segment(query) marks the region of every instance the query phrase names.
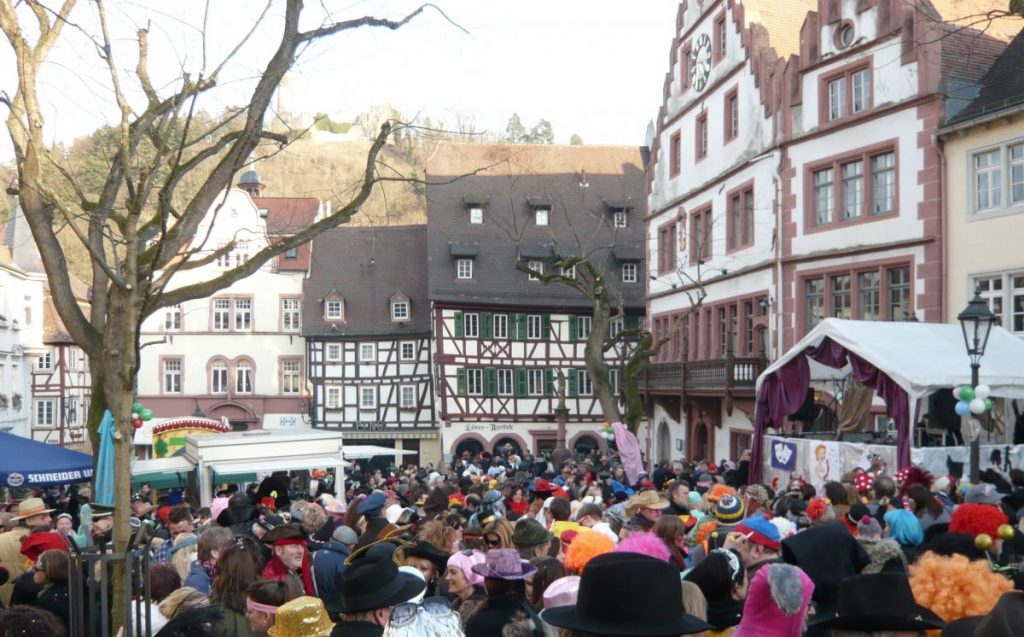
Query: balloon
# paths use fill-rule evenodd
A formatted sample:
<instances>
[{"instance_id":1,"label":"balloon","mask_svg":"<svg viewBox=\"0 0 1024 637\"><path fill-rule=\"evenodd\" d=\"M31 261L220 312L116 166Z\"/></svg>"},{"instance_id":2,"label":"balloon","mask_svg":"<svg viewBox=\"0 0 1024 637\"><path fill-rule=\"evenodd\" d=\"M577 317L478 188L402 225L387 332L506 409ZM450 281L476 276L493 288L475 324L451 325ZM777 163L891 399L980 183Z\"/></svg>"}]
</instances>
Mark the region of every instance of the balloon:
<instances>
[{"instance_id":1,"label":"balloon","mask_svg":"<svg viewBox=\"0 0 1024 637\"><path fill-rule=\"evenodd\" d=\"M958 400L960 399L960 387L953 387L952 389L952 393L954 397Z\"/></svg>"},{"instance_id":2,"label":"balloon","mask_svg":"<svg viewBox=\"0 0 1024 637\"><path fill-rule=\"evenodd\" d=\"M140 421L133 421L133 423L132 423L134 428L138 429L142 427L142 422Z\"/></svg>"},{"instance_id":3,"label":"balloon","mask_svg":"<svg viewBox=\"0 0 1024 637\"><path fill-rule=\"evenodd\" d=\"M991 410L993 405L992 400L991 398L985 398L984 401L985 405L985 409L986 411L990 411Z\"/></svg>"},{"instance_id":4,"label":"balloon","mask_svg":"<svg viewBox=\"0 0 1024 637\"><path fill-rule=\"evenodd\" d=\"M970 402L975 396L973 388L966 386L961 386L959 392L959 399Z\"/></svg>"},{"instance_id":5,"label":"balloon","mask_svg":"<svg viewBox=\"0 0 1024 637\"><path fill-rule=\"evenodd\" d=\"M967 416L970 412L969 404L962 400L957 402L955 406L955 411L958 415L962 417Z\"/></svg>"},{"instance_id":6,"label":"balloon","mask_svg":"<svg viewBox=\"0 0 1024 637\"><path fill-rule=\"evenodd\" d=\"M1014 534L1014 529L1011 525L1007 524L1003 524L998 527L997 532L999 538L1003 540L1009 540L1013 538Z\"/></svg>"},{"instance_id":7,"label":"balloon","mask_svg":"<svg viewBox=\"0 0 1024 637\"><path fill-rule=\"evenodd\" d=\"M991 389L988 385L981 384L974 388L975 397L979 398L984 400L990 396Z\"/></svg>"},{"instance_id":8,"label":"balloon","mask_svg":"<svg viewBox=\"0 0 1024 637\"><path fill-rule=\"evenodd\" d=\"M140 417L140 413L137 411L133 411L132 415L131 416L132 420L137 419Z\"/></svg>"},{"instance_id":9,"label":"balloon","mask_svg":"<svg viewBox=\"0 0 1024 637\"><path fill-rule=\"evenodd\" d=\"M975 544L978 549L985 551L989 550L993 544L993 540L991 536L983 533L978 535L975 540Z\"/></svg>"},{"instance_id":10,"label":"balloon","mask_svg":"<svg viewBox=\"0 0 1024 637\"><path fill-rule=\"evenodd\" d=\"M977 415L983 413L985 410L985 403L982 399L974 398L969 403L969 409L971 413Z\"/></svg>"},{"instance_id":11,"label":"balloon","mask_svg":"<svg viewBox=\"0 0 1024 637\"><path fill-rule=\"evenodd\" d=\"M142 404L138 402L137 402L133 404L132 411L138 413L139 411L140 413L143 408Z\"/></svg>"},{"instance_id":12,"label":"balloon","mask_svg":"<svg viewBox=\"0 0 1024 637\"><path fill-rule=\"evenodd\" d=\"M154 414L151 409L146 408L141 410L140 416L143 421L148 421L152 419Z\"/></svg>"}]
</instances>

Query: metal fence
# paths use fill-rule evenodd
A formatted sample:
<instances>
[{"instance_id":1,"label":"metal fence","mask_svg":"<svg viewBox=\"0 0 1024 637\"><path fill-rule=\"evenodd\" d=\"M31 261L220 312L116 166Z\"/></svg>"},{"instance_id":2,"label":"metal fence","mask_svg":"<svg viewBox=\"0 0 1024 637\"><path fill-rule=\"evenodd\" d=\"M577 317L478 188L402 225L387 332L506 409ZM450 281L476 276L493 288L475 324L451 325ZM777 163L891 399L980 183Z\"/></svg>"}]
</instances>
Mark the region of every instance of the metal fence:
<instances>
[{"instance_id":1,"label":"metal fence","mask_svg":"<svg viewBox=\"0 0 1024 637\"><path fill-rule=\"evenodd\" d=\"M147 637L152 634L149 601L151 597L149 572L150 556L145 530L140 528L134 533L126 552L115 552L112 544L70 548L69 589L69 615L68 628L70 637L112 637L116 634L113 625L113 612L116 607L122 607L129 621L120 637ZM124 564L127 579L123 598L116 599L113 592L112 575L115 564Z\"/></svg>"}]
</instances>

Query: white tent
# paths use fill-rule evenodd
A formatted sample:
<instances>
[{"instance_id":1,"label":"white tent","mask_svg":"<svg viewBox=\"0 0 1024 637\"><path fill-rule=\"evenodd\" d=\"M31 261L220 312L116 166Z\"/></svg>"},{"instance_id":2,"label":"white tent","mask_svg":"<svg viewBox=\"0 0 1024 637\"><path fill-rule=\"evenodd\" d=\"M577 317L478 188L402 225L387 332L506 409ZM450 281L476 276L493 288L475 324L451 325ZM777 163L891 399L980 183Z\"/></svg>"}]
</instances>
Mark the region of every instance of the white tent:
<instances>
[{"instance_id":1,"label":"white tent","mask_svg":"<svg viewBox=\"0 0 1024 637\"><path fill-rule=\"evenodd\" d=\"M345 445L343 448L343 457L349 460L371 458L377 456L395 456L414 455L417 451L405 450L401 450L387 447L372 445Z\"/></svg>"}]
</instances>

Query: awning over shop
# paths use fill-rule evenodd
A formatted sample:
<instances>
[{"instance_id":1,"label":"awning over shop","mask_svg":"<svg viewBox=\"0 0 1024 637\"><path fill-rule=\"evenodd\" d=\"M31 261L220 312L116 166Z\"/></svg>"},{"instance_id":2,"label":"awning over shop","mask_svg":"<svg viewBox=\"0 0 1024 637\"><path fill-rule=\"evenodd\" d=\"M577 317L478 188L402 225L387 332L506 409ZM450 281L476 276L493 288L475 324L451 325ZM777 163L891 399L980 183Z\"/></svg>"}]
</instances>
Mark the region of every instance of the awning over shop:
<instances>
[{"instance_id":1,"label":"awning over shop","mask_svg":"<svg viewBox=\"0 0 1024 637\"><path fill-rule=\"evenodd\" d=\"M143 460L136 460L132 466L132 486L147 484L156 489L177 487L187 482L189 476L195 469L196 463L185 456L171 456L173 457Z\"/></svg>"},{"instance_id":2,"label":"awning over shop","mask_svg":"<svg viewBox=\"0 0 1024 637\"><path fill-rule=\"evenodd\" d=\"M343 456L348 460L369 458L377 456L396 456L413 455L417 453L416 451L406 450L402 450L374 445L345 445L343 448Z\"/></svg>"},{"instance_id":3,"label":"awning over shop","mask_svg":"<svg viewBox=\"0 0 1024 637\"><path fill-rule=\"evenodd\" d=\"M348 467L349 463L332 456L312 456L298 457L280 458L234 462L218 462L209 466L218 482L229 479L242 480L239 476L243 476L280 471L303 470L328 467Z\"/></svg>"},{"instance_id":4,"label":"awning over shop","mask_svg":"<svg viewBox=\"0 0 1024 637\"><path fill-rule=\"evenodd\" d=\"M36 441L5 432L0 432L0 485L10 487L43 487L77 483L89 481L93 474L93 456L54 445Z\"/></svg>"}]
</instances>

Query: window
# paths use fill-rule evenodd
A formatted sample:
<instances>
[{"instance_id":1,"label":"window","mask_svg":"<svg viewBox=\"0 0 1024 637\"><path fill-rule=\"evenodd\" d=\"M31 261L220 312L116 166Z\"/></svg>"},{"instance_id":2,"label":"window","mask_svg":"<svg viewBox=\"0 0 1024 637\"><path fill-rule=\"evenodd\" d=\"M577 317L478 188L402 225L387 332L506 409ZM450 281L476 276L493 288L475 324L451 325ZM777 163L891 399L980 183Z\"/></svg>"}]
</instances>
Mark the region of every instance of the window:
<instances>
[{"instance_id":1,"label":"window","mask_svg":"<svg viewBox=\"0 0 1024 637\"><path fill-rule=\"evenodd\" d=\"M409 319L409 301L394 301L391 307L392 321L404 321Z\"/></svg>"},{"instance_id":2,"label":"window","mask_svg":"<svg viewBox=\"0 0 1024 637\"><path fill-rule=\"evenodd\" d=\"M178 304L165 308L165 321L164 328L166 332L179 331L182 329L182 308L180 304Z\"/></svg>"},{"instance_id":3,"label":"window","mask_svg":"<svg viewBox=\"0 0 1024 637\"><path fill-rule=\"evenodd\" d=\"M466 370L467 391L468 395L478 396L483 395L483 370L478 368L471 368Z\"/></svg>"},{"instance_id":4,"label":"window","mask_svg":"<svg viewBox=\"0 0 1024 637\"><path fill-rule=\"evenodd\" d=\"M544 394L544 370L542 369L532 368L527 370L527 394L531 396L540 396Z\"/></svg>"},{"instance_id":5,"label":"window","mask_svg":"<svg viewBox=\"0 0 1024 637\"><path fill-rule=\"evenodd\" d=\"M675 177L679 175L681 170L681 132L677 131L670 136L669 151L669 163L670 177Z\"/></svg>"},{"instance_id":6,"label":"window","mask_svg":"<svg viewBox=\"0 0 1024 637\"><path fill-rule=\"evenodd\" d=\"M493 339L508 339L508 315L502 314L495 314L493 317Z\"/></svg>"},{"instance_id":7,"label":"window","mask_svg":"<svg viewBox=\"0 0 1024 637\"><path fill-rule=\"evenodd\" d=\"M728 350L728 344L730 339L731 327L727 319L725 307L719 307L717 311L719 342L718 353L720 357L725 357Z\"/></svg>"},{"instance_id":8,"label":"window","mask_svg":"<svg viewBox=\"0 0 1024 637\"><path fill-rule=\"evenodd\" d=\"M411 385L402 385L400 388L400 409L414 409L416 406L416 397L415 386Z\"/></svg>"},{"instance_id":9,"label":"window","mask_svg":"<svg viewBox=\"0 0 1024 637\"><path fill-rule=\"evenodd\" d=\"M908 266L888 269L888 295L889 299L888 318L892 321L905 320L911 317L910 306L910 270Z\"/></svg>"},{"instance_id":10,"label":"window","mask_svg":"<svg viewBox=\"0 0 1024 637\"><path fill-rule=\"evenodd\" d=\"M623 211L616 211L613 215L613 224L614 228L627 228L628 217L627 216L627 212Z\"/></svg>"},{"instance_id":11,"label":"window","mask_svg":"<svg viewBox=\"0 0 1024 637\"><path fill-rule=\"evenodd\" d=\"M857 318L861 320L878 320L880 312L880 274L876 271L863 272L858 275L859 301L859 310Z\"/></svg>"},{"instance_id":12,"label":"window","mask_svg":"<svg viewBox=\"0 0 1024 637\"><path fill-rule=\"evenodd\" d=\"M1009 273L973 278L971 287L980 290L981 296L989 302L990 308L997 318L997 323L1017 334L1024 334L1024 272ZM1009 312L1004 311L1008 308Z\"/></svg>"},{"instance_id":13,"label":"window","mask_svg":"<svg viewBox=\"0 0 1024 637\"><path fill-rule=\"evenodd\" d=\"M542 274L543 276L544 266L543 261L537 260L532 260L528 262L527 268L531 271L528 275L528 281L539 281Z\"/></svg>"},{"instance_id":14,"label":"window","mask_svg":"<svg viewBox=\"0 0 1024 637\"><path fill-rule=\"evenodd\" d=\"M239 361L235 367L235 392L241 394L249 394L253 392L253 372L252 365L246 361Z\"/></svg>"},{"instance_id":15,"label":"window","mask_svg":"<svg viewBox=\"0 0 1024 637\"><path fill-rule=\"evenodd\" d=\"M341 406L341 387L326 387L326 409L339 409Z\"/></svg>"},{"instance_id":16,"label":"window","mask_svg":"<svg viewBox=\"0 0 1024 637\"><path fill-rule=\"evenodd\" d=\"M296 260L298 255L298 247L287 248L284 254L286 260Z\"/></svg>"},{"instance_id":17,"label":"window","mask_svg":"<svg viewBox=\"0 0 1024 637\"><path fill-rule=\"evenodd\" d=\"M876 214L885 214L893 211L894 206L896 182L895 169L895 153L889 152L871 157L872 171L871 175L872 185L872 192L871 213Z\"/></svg>"},{"instance_id":18,"label":"window","mask_svg":"<svg viewBox=\"0 0 1024 637\"><path fill-rule=\"evenodd\" d=\"M583 396L591 396L593 393L593 385L588 371L584 370L576 370L577 376L577 381L578 395Z\"/></svg>"},{"instance_id":19,"label":"window","mask_svg":"<svg viewBox=\"0 0 1024 637\"><path fill-rule=\"evenodd\" d=\"M400 345L400 359L403 361L410 361L415 360L415 342L402 342Z\"/></svg>"},{"instance_id":20,"label":"window","mask_svg":"<svg viewBox=\"0 0 1024 637\"><path fill-rule=\"evenodd\" d=\"M675 272L677 265L677 254L678 250L676 222L671 222L659 228L658 263L658 270L660 274Z\"/></svg>"},{"instance_id":21,"label":"window","mask_svg":"<svg viewBox=\"0 0 1024 637\"><path fill-rule=\"evenodd\" d=\"M733 250L754 244L753 230L754 222L754 199L752 185L730 194L729 199L729 217L727 223L727 238L729 249Z\"/></svg>"},{"instance_id":22,"label":"window","mask_svg":"<svg viewBox=\"0 0 1024 637\"><path fill-rule=\"evenodd\" d=\"M1020 142L974 154L972 160L974 197L973 206L974 213L1001 208L1005 205L1016 206L1024 203L1024 142Z\"/></svg>"},{"instance_id":23,"label":"window","mask_svg":"<svg viewBox=\"0 0 1024 637\"><path fill-rule=\"evenodd\" d=\"M336 362L341 361L342 346L338 343L328 343L326 346L325 360L332 362Z\"/></svg>"},{"instance_id":24,"label":"window","mask_svg":"<svg viewBox=\"0 0 1024 637\"><path fill-rule=\"evenodd\" d=\"M55 413L56 401L52 399L42 399L36 401L36 426L41 427L53 427L55 424Z\"/></svg>"},{"instance_id":25,"label":"window","mask_svg":"<svg viewBox=\"0 0 1024 637\"><path fill-rule=\"evenodd\" d=\"M851 276L847 274L831 276L832 317L846 319L852 318Z\"/></svg>"},{"instance_id":26,"label":"window","mask_svg":"<svg viewBox=\"0 0 1024 637\"><path fill-rule=\"evenodd\" d=\"M182 391L182 359L165 359L163 362L163 386L165 394L180 394Z\"/></svg>"},{"instance_id":27,"label":"window","mask_svg":"<svg viewBox=\"0 0 1024 637\"><path fill-rule=\"evenodd\" d=\"M363 410L369 410L376 409L377 405L377 387L360 387L360 397L359 408Z\"/></svg>"},{"instance_id":28,"label":"window","mask_svg":"<svg viewBox=\"0 0 1024 637\"><path fill-rule=\"evenodd\" d=\"M849 47L853 42L855 33L853 25L847 22L848 23L841 23L836 35L836 42L837 48L843 49Z\"/></svg>"},{"instance_id":29,"label":"window","mask_svg":"<svg viewBox=\"0 0 1024 637\"><path fill-rule=\"evenodd\" d=\"M70 400L67 404L68 408L67 423L70 425L75 425L79 424L79 402L76 400Z\"/></svg>"},{"instance_id":30,"label":"window","mask_svg":"<svg viewBox=\"0 0 1024 637\"><path fill-rule=\"evenodd\" d=\"M212 394L226 394L228 390L228 367L226 362L222 359L218 359L211 364L210 369L210 390Z\"/></svg>"},{"instance_id":31,"label":"window","mask_svg":"<svg viewBox=\"0 0 1024 637\"><path fill-rule=\"evenodd\" d=\"M859 219L889 215L896 211L896 155L894 150L888 149L880 151L869 151L850 157L843 158L812 170L810 174L811 188L809 195L813 203L812 215L809 220L810 225L819 227ZM836 213L837 200L839 208L838 220Z\"/></svg>"},{"instance_id":32,"label":"window","mask_svg":"<svg viewBox=\"0 0 1024 637\"><path fill-rule=\"evenodd\" d=\"M872 79L870 67L860 65L853 68L848 68L837 73L823 78L823 106L822 117L830 121L836 121L848 116L864 112L870 109L872 105Z\"/></svg>"},{"instance_id":33,"label":"window","mask_svg":"<svg viewBox=\"0 0 1024 637\"><path fill-rule=\"evenodd\" d=\"M527 315L527 339L533 340L542 339L543 323L542 316L538 315Z\"/></svg>"},{"instance_id":34,"label":"window","mask_svg":"<svg viewBox=\"0 0 1024 637\"><path fill-rule=\"evenodd\" d=\"M372 343L361 343L359 346L359 362L372 363L376 361L376 346Z\"/></svg>"},{"instance_id":35,"label":"window","mask_svg":"<svg viewBox=\"0 0 1024 637\"><path fill-rule=\"evenodd\" d=\"M235 323L235 331L248 331L252 329L252 298L236 298L234 301Z\"/></svg>"},{"instance_id":36,"label":"window","mask_svg":"<svg viewBox=\"0 0 1024 637\"><path fill-rule=\"evenodd\" d=\"M464 258L464 259L457 259L457 278L461 280L469 280L473 279L473 259Z\"/></svg>"},{"instance_id":37,"label":"window","mask_svg":"<svg viewBox=\"0 0 1024 637\"><path fill-rule=\"evenodd\" d=\"M851 219L859 216L863 208L864 184L863 161L859 160L841 164L841 175L842 219Z\"/></svg>"},{"instance_id":38,"label":"window","mask_svg":"<svg viewBox=\"0 0 1024 637\"><path fill-rule=\"evenodd\" d=\"M824 279L820 277L816 278L805 280L806 316L806 329L809 330L816 326L824 317Z\"/></svg>"},{"instance_id":39,"label":"window","mask_svg":"<svg viewBox=\"0 0 1024 637\"><path fill-rule=\"evenodd\" d=\"M608 373L609 383L611 387L612 391L615 396L618 396L620 392L621 380L621 370L618 368L609 368Z\"/></svg>"},{"instance_id":40,"label":"window","mask_svg":"<svg viewBox=\"0 0 1024 637\"><path fill-rule=\"evenodd\" d=\"M744 309L743 316L743 335L744 353L748 356L753 356L755 352L755 331L754 326L755 320L754 305L754 301L746 301L743 305ZM687 329L684 325L684 331Z\"/></svg>"},{"instance_id":41,"label":"window","mask_svg":"<svg viewBox=\"0 0 1024 637\"><path fill-rule=\"evenodd\" d=\"M827 168L813 172L814 204L814 223L819 226L828 224L832 222L833 214L833 194L833 168Z\"/></svg>"},{"instance_id":42,"label":"window","mask_svg":"<svg viewBox=\"0 0 1024 637\"><path fill-rule=\"evenodd\" d=\"M870 82L870 74L867 69L863 69L852 74L851 78L852 84L852 113L858 113L867 110L870 102L870 93L871 89Z\"/></svg>"},{"instance_id":43,"label":"window","mask_svg":"<svg viewBox=\"0 0 1024 637\"><path fill-rule=\"evenodd\" d=\"M576 268L575 264L568 267L561 267L561 277L568 279L576 279Z\"/></svg>"},{"instance_id":44,"label":"window","mask_svg":"<svg viewBox=\"0 0 1024 637\"><path fill-rule=\"evenodd\" d=\"M624 318L622 316L611 319L609 325L609 334L610 338L614 338L620 334L624 330L625 324Z\"/></svg>"},{"instance_id":45,"label":"window","mask_svg":"<svg viewBox=\"0 0 1024 637\"><path fill-rule=\"evenodd\" d=\"M803 290L806 301L804 316L805 326L808 330L824 317L851 318L862 320L879 320L902 321L910 319L914 316L912 288L912 266L908 264L882 265L871 270L863 270L858 272L840 271L804 279Z\"/></svg>"},{"instance_id":46,"label":"window","mask_svg":"<svg viewBox=\"0 0 1024 637\"><path fill-rule=\"evenodd\" d=\"M724 115L725 127L725 131L724 138L726 143L734 139L738 136L739 107L737 89L734 89L725 95L725 111Z\"/></svg>"},{"instance_id":47,"label":"window","mask_svg":"<svg viewBox=\"0 0 1024 637\"><path fill-rule=\"evenodd\" d=\"M36 369L40 371L50 371L53 366L53 355L52 350L48 349L36 360Z\"/></svg>"},{"instance_id":48,"label":"window","mask_svg":"<svg viewBox=\"0 0 1024 637\"><path fill-rule=\"evenodd\" d=\"M483 211L482 207L476 206L472 206L468 208L469 214L469 219L471 224L478 225L483 223Z\"/></svg>"},{"instance_id":49,"label":"window","mask_svg":"<svg viewBox=\"0 0 1024 637\"><path fill-rule=\"evenodd\" d=\"M696 264L702 261L707 261L712 255L712 233L711 222L712 208L708 207L693 214L691 222L691 264Z\"/></svg>"},{"instance_id":50,"label":"window","mask_svg":"<svg viewBox=\"0 0 1024 637\"><path fill-rule=\"evenodd\" d=\"M622 282L627 283L636 283L638 279L638 267L637 263L622 263Z\"/></svg>"},{"instance_id":51,"label":"window","mask_svg":"<svg viewBox=\"0 0 1024 637\"><path fill-rule=\"evenodd\" d=\"M708 153L708 128L707 113L706 111L697 116L696 120L695 157L698 161L704 159Z\"/></svg>"},{"instance_id":52,"label":"window","mask_svg":"<svg viewBox=\"0 0 1024 637\"><path fill-rule=\"evenodd\" d=\"M228 331L230 328L230 311L231 303L230 299L218 298L213 300L213 327L214 331Z\"/></svg>"},{"instance_id":53,"label":"window","mask_svg":"<svg viewBox=\"0 0 1024 637\"><path fill-rule=\"evenodd\" d=\"M301 361L298 359L284 359L282 362L282 367L281 390L283 394L299 394L301 381Z\"/></svg>"},{"instance_id":54,"label":"window","mask_svg":"<svg viewBox=\"0 0 1024 637\"><path fill-rule=\"evenodd\" d=\"M464 316L464 336L468 338L478 338L480 334L479 330L480 322L478 313L466 313Z\"/></svg>"},{"instance_id":55,"label":"window","mask_svg":"<svg viewBox=\"0 0 1024 637\"><path fill-rule=\"evenodd\" d=\"M729 434L730 458L739 458L744 451L749 451L752 447L752 433L745 431L741 431L731 430Z\"/></svg>"},{"instance_id":56,"label":"window","mask_svg":"<svg viewBox=\"0 0 1024 637\"><path fill-rule=\"evenodd\" d=\"M300 330L300 299L296 298L286 298L281 300L281 308L282 326L285 331L295 332Z\"/></svg>"},{"instance_id":57,"label":"window","mask_svg":"<svg viewBox=\"0 0 1024 637\"><path fill-rule=\"evenodd\" d=\"M592 316L577 316L570 319L575 318L577 327L576 332L577 338L580 340L586 340L590 335L592 327Z\"/></svg>"},{"instance_id":58,"label":"window","mask_svg":"<svg viewBox=\"0 0 1024 637\"><path fill-rule=\"evenodd\" d=\"M723 12L715 19L714 44L714 53L713 57L716 64L726 57L727 51L727 25L725 12Z\"/></svg>"},{"instance_id":59,"label":"window","mask_svg":"<svg viewBox=\"0 0 1024 637\"><path fill-rule=\"evenodd\" d=\"M549 225L550 208L542 207L536 207L535 210L535 224L538 226L545 226Z\"/></svg>"},{"instance_id":60,"label":"window","mask_svg":"<svg viewBox=\"0 0 1024 637\"><path fill-rule=\"evenodd\" d=\"M343 301L339 300L328 300L325 304L325 319L329 321L338 321L343 320Z\"/></svg>"},{"instance_id":61,"label":"window","mask_svg":"<svg viewBox=\"0 0 1024 637\"><path fill-rule=\"evenodd\" d=\"M830 121L841 119L843 116L846 103L846 80L842 78L828 82L828 112Z\"/></svg>"},{"instance_id":62,"label":"window","mask_svg":"<svg viewBox=\"0 0 1024 637\"><path fill-rule=\"evenodd\" d=\"M497 394L500 396L509 396L513 394L514 390L514 374L512 368L503 368L497 370L496 378L497 380Z\"/></svg>"}]
</instances>

